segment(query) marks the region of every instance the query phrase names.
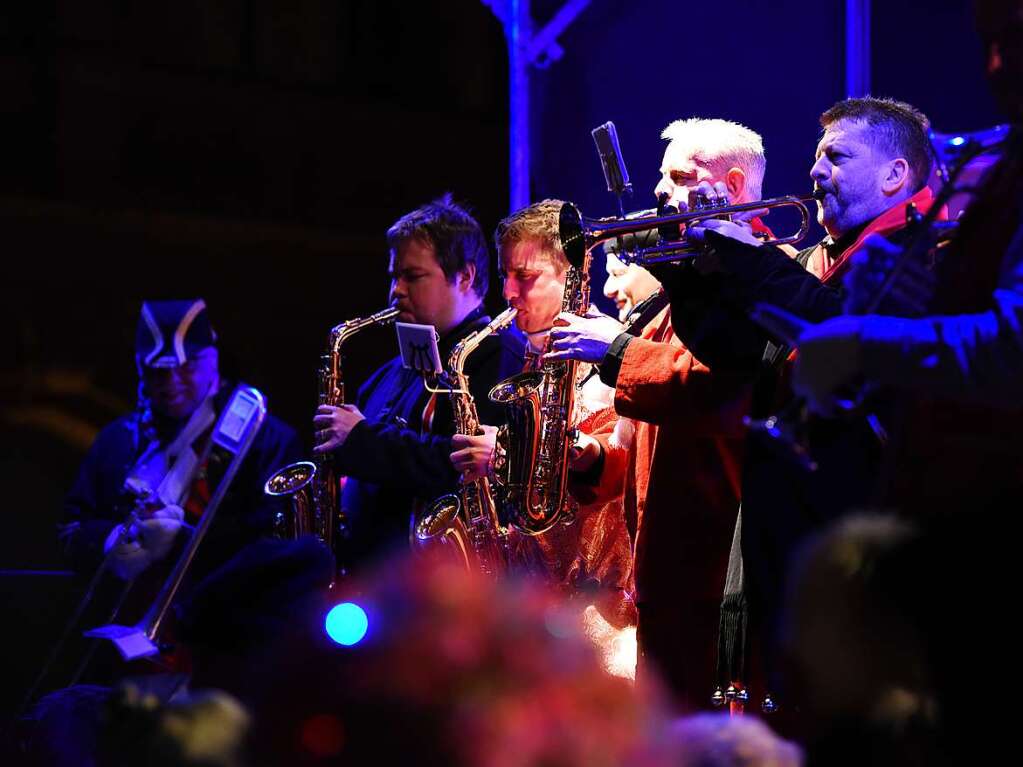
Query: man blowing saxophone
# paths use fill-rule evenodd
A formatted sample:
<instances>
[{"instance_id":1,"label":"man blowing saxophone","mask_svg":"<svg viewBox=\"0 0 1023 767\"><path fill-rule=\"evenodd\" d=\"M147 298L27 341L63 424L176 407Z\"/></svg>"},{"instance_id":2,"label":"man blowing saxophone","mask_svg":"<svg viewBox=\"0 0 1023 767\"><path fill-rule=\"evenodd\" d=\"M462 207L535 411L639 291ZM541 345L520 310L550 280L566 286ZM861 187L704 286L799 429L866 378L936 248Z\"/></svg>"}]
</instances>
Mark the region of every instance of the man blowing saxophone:
<instances>
[{"instance_id":1,"label":"man blowing saxophone","mask_svg":"<svg viewBox=\"0 0 1023 767\"><path fill-rule=\"evenodd\" d=\"M349 476L340 502L349 524L349 539L342 555L347 565L356 567L392 548L407 545L410 513L416 500L428 502L457 488L459 475L449 458L454 419L449 398L428 393L418 372L403 368L397 356L375 372L360 389L354 405L320 406L314 418L317 445L314 452L333 454L339 473ZM400 310L397 320L435 326L438 333L441 358L446 360L457 342L491 322L481 303L488 286L488 250L478 222L463 208L446 195L403 216L387 232L390 257L390 302ZM482 421L498 423L502 412L488 401L487 391L498 381L522 367L522 343L517 334L505 331L491 336L473 354L465 369Z\"/></svg>"}]
</instances>

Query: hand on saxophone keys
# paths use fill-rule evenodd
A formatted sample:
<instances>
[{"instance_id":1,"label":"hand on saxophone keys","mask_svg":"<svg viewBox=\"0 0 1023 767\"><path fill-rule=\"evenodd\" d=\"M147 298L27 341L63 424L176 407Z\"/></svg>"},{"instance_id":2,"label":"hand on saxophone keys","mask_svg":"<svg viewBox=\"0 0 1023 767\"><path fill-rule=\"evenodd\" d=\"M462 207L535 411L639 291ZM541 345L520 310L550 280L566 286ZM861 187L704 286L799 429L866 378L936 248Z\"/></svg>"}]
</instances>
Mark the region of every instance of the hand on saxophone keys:
<instances>
[{"instance_id":1,"label":"hand on saxophone keys","mask_svg":"<svg viewBox=\"0 0 1023 767\"><path fill-rule=\"evenodd\" d=\"M478 435L455 434L452 438L452 445L453 451L450 455L450 459L455 469L460 472L462 483L469 482L488 476L492 462L495 449L498 428L492 426L481 425L482 434Z\"/></svg>"},{"instance_id":2,"label":"hand on saxophone keys","mask_svg":"<svg viewBox=\"0 0 1023 767\"><path fill-rule=\"evenodd\" d=\"M320 405L313 420L317 445L313 449L314 453L318 454L332 451L343 445L352 431L365 417L355 405L343 405L339 406L325 405Z\"/></svg>"}]
</instances>

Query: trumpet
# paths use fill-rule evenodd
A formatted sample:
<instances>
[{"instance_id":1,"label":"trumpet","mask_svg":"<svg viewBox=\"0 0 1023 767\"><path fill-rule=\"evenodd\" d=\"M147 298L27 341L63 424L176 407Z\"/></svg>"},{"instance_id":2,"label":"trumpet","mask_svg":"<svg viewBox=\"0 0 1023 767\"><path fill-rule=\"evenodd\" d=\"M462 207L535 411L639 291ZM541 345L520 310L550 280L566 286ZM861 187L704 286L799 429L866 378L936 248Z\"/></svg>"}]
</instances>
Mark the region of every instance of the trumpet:
<instances>
[{"instance_id":1,"label":"trumpet","mask_svg":"<svg viewBox=\"0 0 1023 767\"><path fill-rule=\"evenodd\" d=\"M661 242L617 255L625 263L635 263L641 266L667 262L677 262L696 255L700 249L691 246L682 234L677 232L678 227L713 218L726 218L737 214L763 210L771 211L781 208L793 208L800 214L800 224L797 231L787 236L764 239L764 243L777 246L796 243L808 234L810 223L809 204L817 201L819 192L804 196L785 196L737 204L698 198L692 210L664 214L644 215L633 218L584 218L575 206L569 205L562 215L561 230L563 247L567 255L570 247L579 253L588 253L597 245L605 241L640 232L659 230Z\"/></svg>"}]
</instances>

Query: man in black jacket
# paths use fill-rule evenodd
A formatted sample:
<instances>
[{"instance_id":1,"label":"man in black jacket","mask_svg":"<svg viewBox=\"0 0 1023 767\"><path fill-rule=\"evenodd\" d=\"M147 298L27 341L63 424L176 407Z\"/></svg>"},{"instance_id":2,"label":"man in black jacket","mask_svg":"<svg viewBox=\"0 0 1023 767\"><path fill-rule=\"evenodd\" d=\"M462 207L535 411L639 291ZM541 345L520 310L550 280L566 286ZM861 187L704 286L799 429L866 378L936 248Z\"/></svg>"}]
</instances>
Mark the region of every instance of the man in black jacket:
<instances>
[{"instance_id":1,"label":"man in black jacket","mask_svg":"<svg viewBox=\"0 0 1023 767\"><path fill-rule=\"evenodd\" d=\"M428 393L418 372L404 368L397 357L375 372L359 391L356 405L321 406L314 420L318 453L333 452L339 471L349 477L341 498L351 534L342 556L347 566L357 565L407 541L410 515L415 501L427 502L456 488L459 476L449 457L454 426L450 397ZM443 363L458 340L490 323L482 304L488 285L489 255L480 226L468 212L445 196L403 216L386 233L390 252L391 302L400 309L399 320L434 326L440 336L439 347ZM500 409L488 400L488 392L495 383L521 370L525 343L518 333L506 330L487 339L468 359L465 369L482 423L499 424L504 420Z\"/></svg>"},{"instance_id":2,"label":"man in black jacket","mask_svg":"<svg viewBox=\"0 0 1023 767\"><path fill-rule=\"evenodd\" d=\"M789 352L780 338L772 338L749 319L748 312L758 302L773 304L814 323L841 314L843 299L841 280L851 255L871 232L895 235L906 226L906 209L911 203L924 213L933 198L926 185L931 169L926 117L908 104L870 97L839 102L820 117L824 130L810 174L820 199L818 219L827 231L826 239L791 258L778 248L763 245L748 229L730 221L708 220L689 228L688 237L709 246L701 258L660 275L671 297L673 326L697 358L717 372L755 380L752 417L759 419L778 412L792 397L784 376ZM814 422L808 430L809 450L820 468L809 472L786 446L758 436L749 439L743 468L741 542L746 591L753 623L765 631L768 648L775 638L792 555L811 532L870 499L880 456L880 442L865 418L850 421ZM771 683L777 693L778 676L769 668ZM720 191L704 189L712 198Z\"/></svg>"}]
</instances>

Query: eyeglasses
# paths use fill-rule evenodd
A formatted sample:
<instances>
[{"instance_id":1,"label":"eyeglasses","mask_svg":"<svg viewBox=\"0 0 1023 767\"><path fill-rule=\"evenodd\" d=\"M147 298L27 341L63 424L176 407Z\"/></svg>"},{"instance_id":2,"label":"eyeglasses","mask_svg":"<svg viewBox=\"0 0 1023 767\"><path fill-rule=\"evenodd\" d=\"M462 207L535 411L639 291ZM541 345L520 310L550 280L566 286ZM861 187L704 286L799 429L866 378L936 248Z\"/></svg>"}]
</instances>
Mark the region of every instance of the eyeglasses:
<instances>
[{"instance_id":1,"label":"eyeglasses","mask_svg":"<svg viewBox=\"0 0 1023 767\"><path fill-rule=\"evenodd\" d=\"M167 376L174 372L182 376L190 376L195 374L204 365L214 358L216 354L215 348L211 347L207 347L202 350L194 357L175 367L160 367L142 366L142 375L147 378L158 378Z\"/></svg>"}]
</instances>

